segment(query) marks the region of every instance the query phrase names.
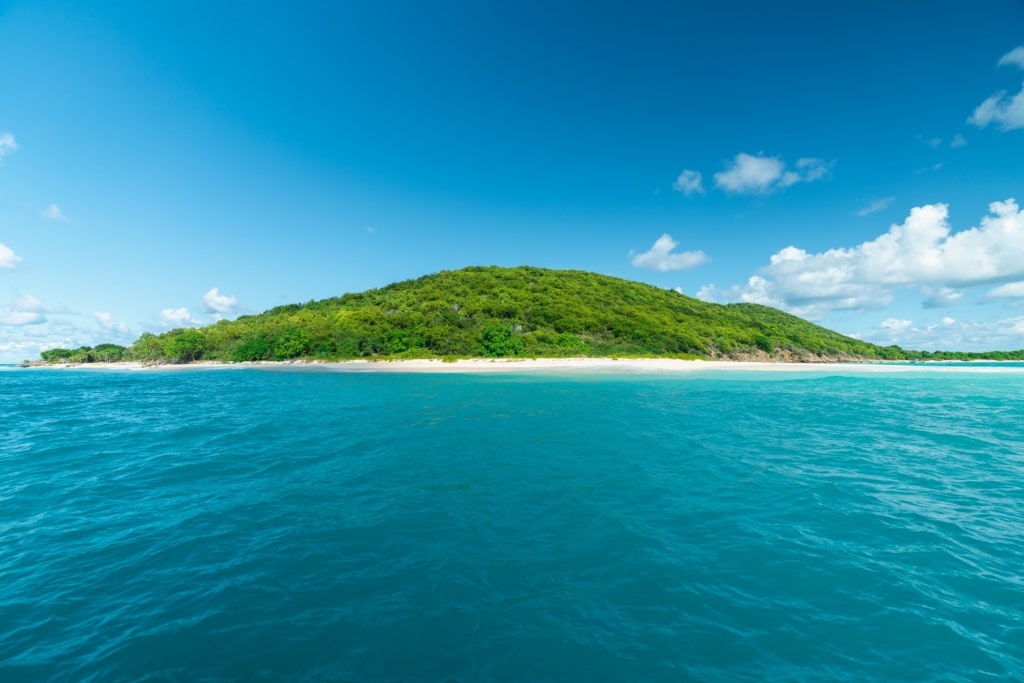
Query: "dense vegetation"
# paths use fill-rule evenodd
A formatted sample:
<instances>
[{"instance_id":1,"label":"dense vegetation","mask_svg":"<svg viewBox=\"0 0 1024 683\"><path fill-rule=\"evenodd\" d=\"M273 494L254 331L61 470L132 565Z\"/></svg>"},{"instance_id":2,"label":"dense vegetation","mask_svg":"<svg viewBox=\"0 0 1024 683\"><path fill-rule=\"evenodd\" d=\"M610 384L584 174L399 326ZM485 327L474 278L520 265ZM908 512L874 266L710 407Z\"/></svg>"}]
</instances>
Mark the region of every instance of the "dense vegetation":
<instances>
[{"instance_id":1,"label":"dense vegetation","mask_svg":"<svg viewBox=\"0 0 1024 683\"><path fill-rule=\"evenodd\" d=\"M130 360L179 363L201 360L232 362L309 358L318 359L461 357L670 356L696 358L751 358L861 360L967 360L975 358L1024 359L1024 351L989 354L911 352L895 346L882 347L847 337L778 310L755 304L712 304L653 286L581 271L559 271L528 267L476 267L447 271L361 293L275 308L259 315L245 316L199 329L177 329L158 335L144 333L129 349L108 343L92 348L50 350L42 353L42 362L88 362Z\"/></svg>"}]
</instances>

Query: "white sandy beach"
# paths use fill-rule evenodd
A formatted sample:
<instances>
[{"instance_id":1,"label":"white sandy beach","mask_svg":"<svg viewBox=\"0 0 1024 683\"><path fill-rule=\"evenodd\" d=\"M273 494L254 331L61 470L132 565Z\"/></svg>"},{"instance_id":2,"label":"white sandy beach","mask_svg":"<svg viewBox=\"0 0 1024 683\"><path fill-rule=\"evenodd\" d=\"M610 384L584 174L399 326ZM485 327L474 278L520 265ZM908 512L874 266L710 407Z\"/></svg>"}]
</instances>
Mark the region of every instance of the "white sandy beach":
<instances>
[{"instance_id":1,"label":"white sandy beach","mask_svg":"<svg viewBox=\"0 0 1024 683\"><path fill-rule=\"evenodd\" d=\"M942 362L908 364L859 362L854 363L737 361L715 361L643 358L546 358L530 359L503 358L499 359L461 359L450 363L436 359L395 360L359 360L328 362L315 361L251 362L235 363L201 362L186 364L144 364L137 362L114 363L60 364L33 367L28 369L61 369L149 371L156 372L197 370L266 369L295 369L342 372L437 373L592 373L596 374L625 373L692 373L713 371L766 372L892 373L939 370L953 372L999 372L1020 369L991 366L948 365Z\"/></svg>"}]
</instances>

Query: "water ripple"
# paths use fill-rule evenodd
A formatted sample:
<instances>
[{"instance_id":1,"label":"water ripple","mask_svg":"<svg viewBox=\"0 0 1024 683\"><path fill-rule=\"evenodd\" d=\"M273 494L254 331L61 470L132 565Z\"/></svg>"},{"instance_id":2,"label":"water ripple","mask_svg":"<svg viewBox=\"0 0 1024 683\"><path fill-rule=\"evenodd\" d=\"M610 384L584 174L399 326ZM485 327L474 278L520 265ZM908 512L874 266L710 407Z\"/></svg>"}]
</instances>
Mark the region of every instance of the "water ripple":
<instances>
[{"instance_id":1,"label":"water ripple","mask_svg":"<svg viewBox=\"0 0 1024 683\"><path fill-rule=\"evenodd\" d=\"M1024 378L1016 374L798 375L578 377L357 375L252 371L171 373L7 372L0 374L0 468L0 681L396 681L967 680L1024 678L1024 428L1019 407Z\"/></svg>"}]
</instances>

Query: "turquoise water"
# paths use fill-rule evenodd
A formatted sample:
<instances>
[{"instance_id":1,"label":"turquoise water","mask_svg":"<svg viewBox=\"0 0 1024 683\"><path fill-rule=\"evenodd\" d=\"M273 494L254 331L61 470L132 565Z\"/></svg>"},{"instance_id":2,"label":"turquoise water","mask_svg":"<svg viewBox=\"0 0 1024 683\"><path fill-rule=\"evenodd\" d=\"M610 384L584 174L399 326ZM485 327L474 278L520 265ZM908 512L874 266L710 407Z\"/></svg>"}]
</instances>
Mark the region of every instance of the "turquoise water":
<instances>
[{"instance_id":1,"label":"turquoise water","mask_svg":"<svg viewBox=\"0 0 1024 683\"><path fill-rule=\"evenodd\" d=\"M275 370L143 372L51 370L0 372L0 681L468 681L1006 680L1024 676L1024 369L1004 365L997 372L767 373L608 376L362 374Z\"/></svg>"}]
</instances>

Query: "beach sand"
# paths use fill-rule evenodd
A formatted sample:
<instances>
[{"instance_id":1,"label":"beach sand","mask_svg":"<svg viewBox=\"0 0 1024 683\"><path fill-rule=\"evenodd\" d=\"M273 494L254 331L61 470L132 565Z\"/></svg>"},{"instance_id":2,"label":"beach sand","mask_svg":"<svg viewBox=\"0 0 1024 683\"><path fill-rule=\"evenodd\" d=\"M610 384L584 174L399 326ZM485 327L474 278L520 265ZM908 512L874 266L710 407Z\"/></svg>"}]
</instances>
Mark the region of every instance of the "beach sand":
<instances>
[{"instance_id":1,"label":"beach sand","mask_svg":"<svg viewBox=\"0 0 1024 683\"><path fill-rule=\"evenodd\" d=\"M874 362L855 363L735 361L713 361L646 358L546 358L532 359L503 358L499 359L463 359L452 362L433 359L397 360L358 360L331 362L312 361L254 362L233 363L201 362L180 365L166 364L154 365L135 362L114 363L66 364L35 366L28 369L64 369L153 371L224 370L252 368L271 369L299 369L340 372L447 373L603 373L689 373L713 371L840 372L908 372L924 370L969 371L999 371L1003 369L991 365L972 367L965 365L950 366L940 362L931 363L901 364Z\"/></svg>"}]
</instances>

